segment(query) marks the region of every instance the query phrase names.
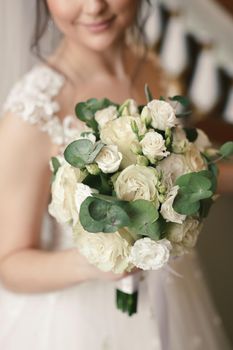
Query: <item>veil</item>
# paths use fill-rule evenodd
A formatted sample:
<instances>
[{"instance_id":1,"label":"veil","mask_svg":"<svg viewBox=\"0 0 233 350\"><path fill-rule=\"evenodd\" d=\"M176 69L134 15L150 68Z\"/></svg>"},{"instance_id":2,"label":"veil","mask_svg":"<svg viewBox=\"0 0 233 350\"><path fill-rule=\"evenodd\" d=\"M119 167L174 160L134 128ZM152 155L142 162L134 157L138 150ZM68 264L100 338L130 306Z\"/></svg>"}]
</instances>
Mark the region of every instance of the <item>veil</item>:
<instances>
[{"instance_id":1,"label":"veil","mask_svg":"<svg viewBox=\"0 0 233 350\"><path fill-rule=\"evenodd\" d=\"M31 52L30 47L36 19L36 0L2 0L0 3L0 80L1 78L0 87L0 105L1 107L7 95L13 84L37 62L38 58ZM48 30L43 40L43 51L47 49L51 49L52 43L54 42L53 37L58 36L53 29Z\"/></svg>"}]
</instances>

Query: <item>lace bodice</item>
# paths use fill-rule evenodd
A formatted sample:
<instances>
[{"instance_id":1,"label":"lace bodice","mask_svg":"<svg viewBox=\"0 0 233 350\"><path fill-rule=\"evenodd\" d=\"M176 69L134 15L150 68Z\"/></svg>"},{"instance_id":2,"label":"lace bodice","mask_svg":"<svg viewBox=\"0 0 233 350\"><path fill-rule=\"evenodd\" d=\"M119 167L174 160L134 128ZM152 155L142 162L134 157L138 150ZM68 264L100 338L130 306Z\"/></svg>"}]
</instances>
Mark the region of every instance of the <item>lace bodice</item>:
<instances>
[{"instance_id":1,"label":"lace bodice","mask_svg":"<svg viewBox=\"0 0 233 350\"><path fill-rule=\"evenodd\" d=\"M19 81L18 81L10 92L3 107L4 112L9 111L13 112L23 119L23 120L32 124L37 124L42 131L48 133L53 143L61 146L70 142L78 136L79 132L77 129L72 126L75 118L73 115L68 115L61 121L56 115L61 108L55 98L59 93L65 82L65 78L60 74L48 66L42 65L40 66L36 66Z\"/></svg>"}]
</instances>

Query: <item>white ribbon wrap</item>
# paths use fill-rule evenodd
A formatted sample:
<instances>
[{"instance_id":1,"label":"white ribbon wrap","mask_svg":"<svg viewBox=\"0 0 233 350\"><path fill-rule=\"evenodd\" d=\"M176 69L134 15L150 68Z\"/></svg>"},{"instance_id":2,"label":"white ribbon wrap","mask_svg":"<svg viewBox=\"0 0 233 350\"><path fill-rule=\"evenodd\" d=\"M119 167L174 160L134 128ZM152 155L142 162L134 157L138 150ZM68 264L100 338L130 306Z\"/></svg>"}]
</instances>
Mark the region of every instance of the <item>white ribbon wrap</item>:
<instances>
[{"instance_id":1,"label":"white ribbon wrap","mask_svg":"<svg viewBox=\"0 0 233 350\"><path fill-rule=\"evenodd\" d=\"M127 276L120 280L116 283L116 288L121 291L128 294L132 294L137 291L139 287L139 283L142 276L142 272L139 272L132 275Z\"/></svg>"}]
</instances>

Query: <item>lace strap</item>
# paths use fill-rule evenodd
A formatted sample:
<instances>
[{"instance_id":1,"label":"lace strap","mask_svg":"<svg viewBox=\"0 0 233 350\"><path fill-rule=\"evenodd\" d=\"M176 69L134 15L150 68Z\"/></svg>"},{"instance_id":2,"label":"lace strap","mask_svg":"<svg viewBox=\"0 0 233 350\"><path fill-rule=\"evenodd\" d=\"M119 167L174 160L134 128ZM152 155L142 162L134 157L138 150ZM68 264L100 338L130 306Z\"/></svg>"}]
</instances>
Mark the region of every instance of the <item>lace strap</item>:
<instances>
[{"instance_id":1,"label":"lace strap","mask_svg":"<svg viewBox=\"0 0 233 350\"><path fill-rule=\"evenodd\" d=\"M37 124L41 130L49 134L53 143L60 145L62 145L64 141L63 125L59 118L56 115L60 108L58 103L54 101L54 97L57 96L64 83L65 78L61 75L50 68L46 66L37 66L24 76L20 81L16 83L12 90L11 90L3 107L3 112L10 111L20 116L23 120L33 124Z\"/></svg>"}]
</instances>

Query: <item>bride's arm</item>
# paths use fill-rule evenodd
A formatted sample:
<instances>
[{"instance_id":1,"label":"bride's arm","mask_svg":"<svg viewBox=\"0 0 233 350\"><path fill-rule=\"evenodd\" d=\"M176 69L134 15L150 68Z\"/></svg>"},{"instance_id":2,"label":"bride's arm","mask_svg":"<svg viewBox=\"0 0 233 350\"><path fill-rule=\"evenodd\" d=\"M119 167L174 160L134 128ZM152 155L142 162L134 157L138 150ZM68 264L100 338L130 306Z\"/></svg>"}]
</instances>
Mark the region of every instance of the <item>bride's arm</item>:
<instances>
[{"instance_id":1,"label":"bride's arm","mask_svg":"<svg viewBox=\"0 0 233 350\"><path fill-rule=\"evenodd\" d=\"M104 279L115 279L121 277L110 273L104 273L88 263L75 249L71 250L52 252L43 251L39 249L39 243L42 219L47 206L50 190L50 172L48 163L51 155L51 144L48 136L33 126L10 114L1 120L0 129L0 192L1 196L0 205L0 280L7 288L17 292L24 292L28 293L43 292L64 288L86 280L97 278Z\"/></svg>"}]
</instances>

